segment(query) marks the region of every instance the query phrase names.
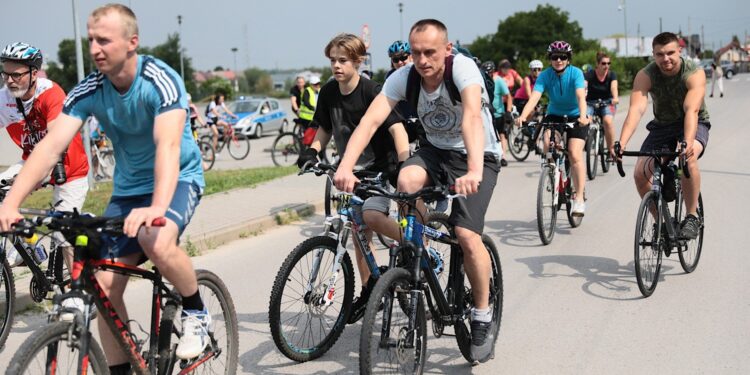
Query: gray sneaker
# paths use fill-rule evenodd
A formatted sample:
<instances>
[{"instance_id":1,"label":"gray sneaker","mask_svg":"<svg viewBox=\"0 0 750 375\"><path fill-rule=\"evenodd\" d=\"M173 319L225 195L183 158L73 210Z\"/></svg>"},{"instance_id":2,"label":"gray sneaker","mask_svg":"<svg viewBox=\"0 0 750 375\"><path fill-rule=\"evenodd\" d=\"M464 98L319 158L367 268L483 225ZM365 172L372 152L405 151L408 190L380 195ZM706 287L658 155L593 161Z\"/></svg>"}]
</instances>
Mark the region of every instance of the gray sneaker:
<instances>
[{"instance_id":1,"label":"gray sneaker","mask_svg":"<svg viewBox=\"0 0 750 375\"><path fill-rule=\"evenodd\" d=\"M691 214L688 214L681 224L680 236L686 239L691 240L696 239L700 232L700 222L699 218Z\"/></svg>"},{"instance_id":2,"label":"gray sneaker","mask_svg":"<svg viewBox=\"0 0 750 375\"><path fill-rule=\"evenodd\" d=\"M483 363L494 357L494 344L495 340L493 334L493 322L487 322L471 321L471 356L473 360L473 364Z\"/></svg>"}]
</instances>

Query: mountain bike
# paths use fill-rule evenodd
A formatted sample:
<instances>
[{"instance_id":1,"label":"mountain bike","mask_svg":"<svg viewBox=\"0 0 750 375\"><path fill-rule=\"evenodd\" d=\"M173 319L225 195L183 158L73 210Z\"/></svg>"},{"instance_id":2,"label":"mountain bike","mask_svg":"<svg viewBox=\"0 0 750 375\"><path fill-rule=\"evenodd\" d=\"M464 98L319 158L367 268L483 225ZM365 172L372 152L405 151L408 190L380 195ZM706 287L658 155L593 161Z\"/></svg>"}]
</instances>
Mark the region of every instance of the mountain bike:
<instances>
[{"instance_id":1,"label":"mountain bike","mask_svg":"<svg viewBox=\"0 0 750 375\"><path fill-rule=\"evenodd\" d=\"M302 127L296 118L295 125L292 132L284 132L278 135L274 141L271 148L271 154L272 160L276 166L289 166L294 165L299 157L300 153L311 145L303 143L304 135L303 125ZM336 162L338 154L334 140L331 137L331 140L322 152L319 153L319 157L325 164L332 164Z\"/></svg>"},{"instance_id":2,"label":"mountain bike","mask_svg":"<svg viewBox=\"0 0 750 375\"><path fill-rule=\"evenodd\" d=\"M167 285L156 267L152 271L107 259L97 259L105 236L121 236L124 218L93 217L72 212L40 211L38 216L19 221L8 234L29 236L42 226L62 232L69 242L75 243L74 264L70 291L54 297L54 307L49 317L49 324L39 329L27 338L15 354L7 370L8 375L42 372L49 374L62 372L108 374L107 361L98 343L92 337L90 330L91 310L95 304L120 347L127 355L135 374L164 374L198 372L236 374L238 358L238 325L232 299L225 285L217 275L205 270L196 270L199 290L212 319L209 329L210 342L202 354L192 360L180 360L175 356L176 345L173 341L183 334L178 320L181 298L178 292ZM131 327L130 321L124 322L117 313L93 274L102 271L108 271L148 280L152 283L150 333L139 338ZM64 310L60 303L67 298L82 298L84 302L83 311L75 309L66 311L75 315L72 322L60 321L59 316ZM154 221L153 226L163 226L167 221L162 218ZM140 331L145 334L140 324L134 322Z\"/></svg>"},{"instance_id":3,"label":"mountain bike","mask_svg":"<svg viewBox=\"0 0 750 375\"><path fill-rule=\"evenodd\" d=\"M358 244L373 278L378 279L387 268L378 265L365 237L361 211L364 200L355 194L340 192L334 198L336 216L326 216L323 234L303 241L289 254L278 271L273 286L269 303L269 315L270 329L275 345L287 357L298 362L305 362L322 356L334 345L349 321L354 293L354 268L346 247L349 237ZM299 173L313 173L330 177L335 168L322 162L304 169ZM382 182L378 174L360 171L355 173L363 182L380 186ZM447 216L437 215L429 219L429 224L438 229L447 224ZM447 248L438 248L434 250L436 258L443 256L440 251L447 252Z\"/></svg>"},{"instance_id":4,"label":"mountain bike","mask_svg":"<svg viewBox=\"0 0 750 375\"><path fill-rule=\"evenodd\" d=\"M249 137L238 136L235 132L233 127L230 125L225 127L217 126L219 133L219 137L215 153L218 154L226 147L231 157L237 160L243 160L248 156L251 147ZM213 141L212 136L208 134L200 136L200 141L213 145Z\"/></svg>"},{"instance_id":5,"label":"mountain bike","mask_svg":"<svg viewBox=\"0 0 750 375\"><path fill-rule=\"evenodd\" d=\"M539 137L535 127L527 124L516 125L515 120L519 114L514 111L513 116L514 122L508 126L508 137L509 151L516 161L525 161L533 149L536 150ZM540 122L542 119L546 110L546 106L539 103L536 107L533 121Z\"/></svg>"},{"instance_id":6,"label":"mountain bike","mask_svg":"<svg viewBox=\"0 0 750 375\"><path fill-rule=\"evenodd\" d=\"M436 230L417 221L416 200L432 201L449 197L457 197L448 188L440 186L426 187L412 194L396 192L392 193L378 186L361 184L355 191L364 196L383 196L397 201L407 212L401 222L405 234L402 243L390 251L389 270L381 276L371 294L366 310L360 337L360 373L367 374L385 372L390 373L401 372L421 374L427 357L427 324L426 310L430 313L433 333L437 338L447 334L444 329L452 325L460 352L468 362L483 361L488 358L476 359L471 356L471 336L469 327L473 299L464 270L463 253L450 224L447 231ZM500 326L503 296L502 275L499 255L493 241L484 234L481 238L491 260L491 273L489 289L489 302L492 312L493 353ZM434 244L443 244L450 248L450 259L435 258L431 249ZM423 236L430 239L430 243L424 243Z\"/></svg>"},{"instance_id":7,"label":"mountain bike","mask_svg":"<svg viewBox=\"0 0 750 375\"><path fill-rule=\"evenodd\" d=\"M586 166L587 176L589 180L595 180L598 167L599 162L602 168L602 173L608 173L611 161L608 160L609 153L605 146L605 131L603 125L603 121L602 117L598 115L600 109L611 105L611 100L603 100L599 99L595 102L590 103L595 109L594 115L590 124L590 128L588 137L586 141L585 149L586 157Z\"/></svg>"},{"instance_id":8,"label":"mountain bike","mask_svg":"<svg viewBox=\"0 0 750 375\"><path fill-rule=\"evenodd\" d=\"M546 122L539 123L529 122L530 126L540 125L540 133L549 132L549 144L547 152L543 155L537 193L537 223L539 236L544 245L548 245L554 237L557 219L557 212L565 205L569 223L574 229L582 223L582 217L572 215L572 205L574 194L571 178L570 164L567 155L567 136L564 129L573 127L577 125L577 121L560 123ZM558 136L561 138L559 142L555 141Z\"/></svg>"},{"instance_id":9,"label":"mountain bike","mask_svg":"<svg viewBox=\"0 0 750 375\"><path fill-rule=\"evenodd\" d=\"M691 178L685 157L680 152L687 146L683 141L678 151L662 151L640 152L622 151L620 143L616 142L614 146L616 155L642 157L648 157L653 163L652 189L643 196L639 207L635 230L634 251L636 278L639 289L644 297L650 296L654 291L659 280L662 258L662 254L669 256L674 248L677 251L681 266L686 273L691 273L696 269L701 255L705 223L702 193L698 197L697 215L700 225L699 233L696 239L690 239L680 236L680 224L687 214L683 194L681 177ZM618 172L622 177L626 176L621 161L617 161Z\"/></svg>"},{"instance_id":10,"label":"mountain bike","mask_svg":"<svg viewBox=\"0 0 750 375\"><path fill-rule=\"evenodd\" d=\"M29 295L34 302L41 302L46 299L51 300L48 296L49 292L57 294L63 293L70 282L70 276L67 268L63 260L62 246L56 241L50 233L41 233L42 235L33 246L25 242L22 236L14 235L3 236L0 240L0 305L0 348L3 347L13 324L15 305L15 279L12 268L7 259L8 250L13 247L23 260L22 265L28 269L32 276L29 287ZM45 244L48 244L50 251L47 261L46 269L42 269L43 260L38 259L39 255L35 254L36 247L41 246L41 251L46 253ZM7 190L12 184L13 180L2 180L0 184L0 203L4 198ZM22 214L30 210L21 209Z\"/></svg>"}]
</instances>

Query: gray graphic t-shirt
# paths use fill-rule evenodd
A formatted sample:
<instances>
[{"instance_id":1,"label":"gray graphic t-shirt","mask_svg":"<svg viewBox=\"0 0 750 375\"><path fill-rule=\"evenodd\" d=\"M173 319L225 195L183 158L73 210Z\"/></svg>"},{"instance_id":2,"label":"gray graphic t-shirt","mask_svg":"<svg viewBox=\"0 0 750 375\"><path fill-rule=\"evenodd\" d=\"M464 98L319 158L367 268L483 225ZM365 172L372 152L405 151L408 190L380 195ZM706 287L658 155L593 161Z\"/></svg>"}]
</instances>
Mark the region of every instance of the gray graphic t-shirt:
<instances>
[{"instance_id":1,"label":"gray graphic t-shirt","mask_svg":"<svg viewBox=\"0 0 750 375\"><path fill-rule=\"evenodd\" d=\"M458 151L466 154L466 149L462 138L461 125L463 110L461 102L456 102L455 107L452 103L444 82L433 92L427 92L421 86L417 112L421 122L424 127L428 141L434 146L441 149ZM492 123L491 115L488 106L490 102L488 94L484 91L484 81L478 68L472 60L462 55L455 55L453 63L453 79L459 92L472 85L479 85L482 89L482 114L485 142L484 153L494 153L499 160L501 153ZM406 100L406 88L409 73L414 64L409 64L399 69L388 77L382 91L387 98L398 101Z\"/></svg>"}]
</instances>

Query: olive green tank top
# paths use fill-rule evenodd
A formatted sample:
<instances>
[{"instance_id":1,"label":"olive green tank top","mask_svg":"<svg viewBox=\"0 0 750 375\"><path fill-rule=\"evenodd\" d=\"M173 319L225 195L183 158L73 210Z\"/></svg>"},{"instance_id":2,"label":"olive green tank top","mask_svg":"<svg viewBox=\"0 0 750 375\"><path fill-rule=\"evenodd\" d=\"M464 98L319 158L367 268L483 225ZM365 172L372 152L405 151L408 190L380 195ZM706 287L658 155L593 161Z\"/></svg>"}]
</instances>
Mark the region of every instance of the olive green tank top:
<instances>
[{"instance_id":1,"label":"olive green tank top","mask_svg":"<svg viewBox=\"0 0 750 375\"><path fill-rule=\"evenodd\" d=\"M650 63L643 69L651 80L651 87L650 91L653 101L653 110L655 118L655 122L661 124L672 124L684 121L685 114L683 106L687 91L687 86L686 82L689 77L699 69L692 60L686 60L681 57L681 65L679 74L672 76L664 75L654 61ZM708 121L709 115L704 102L701 105L698 115L699 121Z\"/></svg>"}]
</instances>

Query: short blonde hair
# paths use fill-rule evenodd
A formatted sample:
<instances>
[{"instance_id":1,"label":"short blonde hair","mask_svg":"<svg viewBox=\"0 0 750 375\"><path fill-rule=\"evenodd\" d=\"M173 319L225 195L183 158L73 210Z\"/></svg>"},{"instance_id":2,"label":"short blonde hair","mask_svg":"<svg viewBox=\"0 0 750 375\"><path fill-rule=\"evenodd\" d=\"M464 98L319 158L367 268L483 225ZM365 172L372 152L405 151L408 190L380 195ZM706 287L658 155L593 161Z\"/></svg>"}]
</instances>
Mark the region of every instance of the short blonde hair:
<instances>
[{"instance_id":1,"label":"short blonde hair","mask_svg":"<svg viewBox=\"0 0 750 375\"><path fill-rule=\"evenodd\" d=\"M360 38L355 35L346 33L342 33L335 36L326 46L324 52L326 57L330 58L332 48L337 47L345 52L345 53L350 60L360 63L363 61L366 54L366 48L364 43L361 38Z\"/></svg>"},{"instance_id":2,"label":"short blonde hair","mask_svg":"<svg viewBox=\"0 0 750 375\"><path fill-rule=\"evenodd\" d=\"M136 16L130 8L122 4L110 3L97 8L92 12L90 17L96 22L101 17L107 14L111 11L115 11L120 15L123 25L123 29L125 33L125 37L130 37L134 35L138 35L139 33Z\"/></svg>"}]
</instances>

